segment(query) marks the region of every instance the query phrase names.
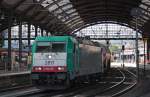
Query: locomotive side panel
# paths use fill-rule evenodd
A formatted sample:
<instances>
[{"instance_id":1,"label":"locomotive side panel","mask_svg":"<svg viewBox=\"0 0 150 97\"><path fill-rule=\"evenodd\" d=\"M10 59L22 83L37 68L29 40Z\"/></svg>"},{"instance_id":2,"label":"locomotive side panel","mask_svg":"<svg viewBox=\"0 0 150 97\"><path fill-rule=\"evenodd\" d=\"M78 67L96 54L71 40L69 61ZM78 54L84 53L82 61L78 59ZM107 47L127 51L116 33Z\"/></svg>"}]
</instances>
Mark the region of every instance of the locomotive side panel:
<instances>
[{"instance_id":1,"label":"locomotive side panel","mask_svg":"<svg viewBox=\"0 0 150 97\"><path fill-rule=\"evenodd\" d=\"M101 49L100 47L97 47L89 45L79 44L80 53L79 60L80 68L79 73L80 77L82 75L89 75L91 74L103 72L103 66L102 62Z\"/></svg>"}]
</instances>

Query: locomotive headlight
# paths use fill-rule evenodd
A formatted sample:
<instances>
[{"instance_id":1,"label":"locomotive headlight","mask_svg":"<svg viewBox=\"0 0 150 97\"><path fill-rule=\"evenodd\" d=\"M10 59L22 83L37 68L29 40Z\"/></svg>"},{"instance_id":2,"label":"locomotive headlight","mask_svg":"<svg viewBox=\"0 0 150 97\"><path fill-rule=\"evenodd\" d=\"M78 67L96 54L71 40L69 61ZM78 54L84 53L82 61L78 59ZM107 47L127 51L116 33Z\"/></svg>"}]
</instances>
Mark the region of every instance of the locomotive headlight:
<instances>
[{"instance_id":1,"label":"locomotive headlight","mask_svg":"<svg viewBox=\"0 0 150 97\"><path fill-rule=\"evenodd\" d=\"M50 55L47 57L50 59L53 57Z\"/></svg>"},{"instance_id":2,"label":"locomotive headlight","mask_svg":"<svg viewBox=\"0 0 150 97\"><path fill-rule=\"evenodd\" d=\"M42 70L41 66L40 68L39 66L38 70Z\"/></svg>"},{"instance_id":3,"label":"locomotive headlight","mask_svg":"<svg viewBox=\"0 0 150 97\"><path fill-rule=\"evenodd\" d=\"M61 67L58 67L58 70L61 70Z\"/></svg>"},{"instance_id":4,"label":"locomotive headlight","mask_svg":"<svg viewBox=\"0 0 150 97\"><path fill-rule=\"evenodd\" d=\"M42 68L40 67L36 67L35 70L42 70Z\"/></svg>"},{"instance_id":5,"label":"locomotive headlight","mask_svg":"<svg viewBox=\"0 0 150 97\"><path fill-rule=\"evenodd\" d=\"M58 67L58 70L64 70L64 67Z\"/></svg>"}]
</instances>

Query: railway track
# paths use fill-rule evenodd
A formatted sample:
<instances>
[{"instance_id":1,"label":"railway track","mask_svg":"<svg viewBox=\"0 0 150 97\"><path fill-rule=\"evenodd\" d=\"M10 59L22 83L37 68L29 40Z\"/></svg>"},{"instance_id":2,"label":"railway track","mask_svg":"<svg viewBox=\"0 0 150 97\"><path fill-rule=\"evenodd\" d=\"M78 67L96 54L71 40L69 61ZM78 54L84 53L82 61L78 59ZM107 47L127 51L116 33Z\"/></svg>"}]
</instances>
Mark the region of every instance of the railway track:
<instances>
[{"instance_id":1,"label":"railway track","mask_svg":"<svg viewBox=\"0 0 150 97\"><path fill-rule=\"evenodd\" d=\"M8 88L0 89L0 93L5 92L16 90L18 90L24 88L29 88L34 86L31 85L25 85L21 86L16 86Z\"/></svg>"},{"instance_id":2,"label":"railway track","mask_svg":"<svg viewBox=\"0 0 150 97\"><path fill-rule=\"evenodd\" d=\"M105 81L103 78L103 81L100 81L95 84L88 84L88 86L84 86L83 88L79 88L71 90L69 91L71 92L67 91L65 92L67 93L64 93L52 96L52 95L41 96L44 97L95 97L97 94L108 91L108 90L112 89L120 84L124 82L125 78L124 72L123 74L120 70L119 70L115 72L113 72L114 70L111 72L110 71L110 75L105 78Z\"/></svg>"},{"instance_id":3,"label":"railway track","mask_svg":"<svg viewBox=\"0 0 150 97\"><path fill-rule=\"evenodd\" d=\"M95 94L101 93L105 91L109 91L107 90L110 89L118 85L123 82L125 78L124 79L124 74L118 70L114 72L114 69L113 71L109 73L111 74L106 77L102 79L104 80L97 82L99 83L93 84L95 85L90 85L86 87L78 89L78 90L68 93L60 94L62 95L58 97L96 97L95 96ZM53 96L51 97L57 97L59 96L57 95Z\"/></svg>"},{"instance_id":4,"label":"railway track","mask_svg":"<svg viewBox=\"0 0 150 97\"><path fill-rule=\"evenodd\" d=\"M27 89L25 93L25 91L21 93L22 92L19 92L13 95L7 96L1 96L3 97L100 97L105 96L112 97L116 97L124 93L136 85L135 76L134 74L127 70L122 70L118 69L118 70L113 69L107 76L107 77L102 78L103 80L98 81L95 83L90 83L86 82L79 85L78 85L66 90L57 91L47 90L41 90L34 88Z\"/></svg>"},{"instance_id":5,"label":"railway track","mask_svg":"<svg viewBox=\"0 0 150 97\"><path fill-rule=\"evenodd\" d=\"M121 74L122 72L123 78L119 83L117 83L114 85L110 87L103 90L104 91L98 92L96 94L96 92L90 95L86 96L87 97L100 97L104 96L109 97L117 97L128 91L136 85L136 75L131 72L127 70L120 70Z\"/></svg>"},{"instance_id":6,"label":"railway track","mask_svg":"<svg viewBox=\"0 0 150 97\"><path fill-rule=\"evenodd\" d=\"M21 87L17 87L6 89L0 92L0 97L20 97L18 96L23 97L21 96L31 94L41 92L43 92L35 87L31 86L19 86Z\"/></svg>"},{"instance_id":7,"label":"railway track","mask_svg":"<svg viewBox=\"0 0 150 97\"><path fill-rule=\"evenodd\" d=\"M130 71L129 70L125 70L130 74L128 75L132 78L128 80L130 80L129 82L127 79L127 84L128 86L120 91L115 93L110 96L113 97L117 97L125 93L134 87L137 83L136 79L136 75ZM126 84L126 82L123 83Z\"/></svg>"},{"instance_id":8,"label":"railway track","mask_svg":"<svg viewBox=\"0 0 150 97\"><path fill-rule=\"evenodd\" d=\"M56 95L51 97L103 97L101 96L106 97L104 96L109 97L115 97L120 95L124 93L130 89L137 84L135 83L137 82L133 82L132 78L136 76L129 71L126 71L118 70L122 76L123 77L119 76L115 77L114 76L115 80L113 79L110 80L110 79L105 82L99 82L104 84L96 84L92 86L89 86L85 88L82 88L73 92L62 94ZM131 78L128 77L130 76ZM112 77L107 77L110 78ZM42 96L45 97L47 96Z\"/></svg>"}]
</instances>

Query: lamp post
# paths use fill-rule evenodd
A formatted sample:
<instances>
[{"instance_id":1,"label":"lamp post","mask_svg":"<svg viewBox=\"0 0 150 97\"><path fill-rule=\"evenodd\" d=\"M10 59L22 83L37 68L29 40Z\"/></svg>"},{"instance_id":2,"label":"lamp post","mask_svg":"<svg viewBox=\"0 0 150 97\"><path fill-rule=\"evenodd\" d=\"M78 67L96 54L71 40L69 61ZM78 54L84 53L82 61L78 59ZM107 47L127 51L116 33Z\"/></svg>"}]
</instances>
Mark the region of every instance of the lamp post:
<instances>
[{"instance_id":1,"label":"lamp post","mask_svg":"<svg viewBox=\"0 0 150 97\"><path fill-rule=\"evenodd\" d=\"M139 81L139 56L138 43L138 19L139 17L142 13L140 8L134 8L131 10L131 14L134 18L135 16L136 22L135 20L136 24L135 26L136 32L136 36L135 45L136 59L136 66L137 70L136 68L137 81Z\"/></svg>"},{"instance_id":2,"label":"lamp post","mask_svg":"<svg viewBox=\"0 0 150 97\"><path fill-rule=\"evenodd\" d=\"M125 65L124 62L124 53L125 47L126 46L122 45L122 56L123 64L122 65L124 70Z\"/></svg>"},{"instance_id":3,"label":"lamp post","mask_svg":"<svg viewBox=\"0 0 150 97\"><path fill-rule=\"evenodd\" d=\"M145 71L146 68L145 64L146 66L146 58L145 54L146 56L145 51L145 47L146 39L143 40L144 44L144 69L143 74L144 72L144 78L146 75L146 69Z\"/></svg>"},{"instance_id":4,"label":"lamp post","mask_svg":"<svg viewBox=\"0 0 150 97\"><path fill-rule=\"evenodd\" d=\"M139 56L138 43L138 17L136 17L136 39L135 43L136 51L136 61L137 73L137 81L139 81Z\"/></svg>"}]
</instances>

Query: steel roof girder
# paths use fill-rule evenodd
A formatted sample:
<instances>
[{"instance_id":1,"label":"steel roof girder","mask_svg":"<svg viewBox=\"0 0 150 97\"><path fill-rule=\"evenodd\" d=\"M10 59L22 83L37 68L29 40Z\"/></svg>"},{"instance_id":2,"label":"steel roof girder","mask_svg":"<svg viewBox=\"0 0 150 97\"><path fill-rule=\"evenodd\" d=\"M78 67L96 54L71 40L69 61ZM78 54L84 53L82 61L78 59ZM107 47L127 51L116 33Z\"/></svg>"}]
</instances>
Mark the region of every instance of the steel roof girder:
<instances>
[{"instance_id":1,"label":"steel roof girder","mask_svg":"<svg viewBox=\"0 0 150 97\"><path fill-rule=\"evenodd\" d=\"M14 10L18 8L16 7L19 7L22 3L26 1L27 0L19 0L21 1L17 1L19 2L15 4L13 8Z\"/></svg>"}]
</instances>

